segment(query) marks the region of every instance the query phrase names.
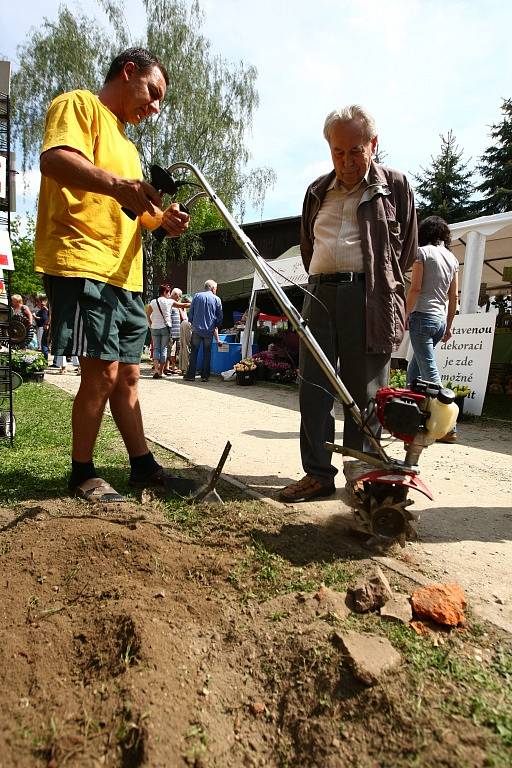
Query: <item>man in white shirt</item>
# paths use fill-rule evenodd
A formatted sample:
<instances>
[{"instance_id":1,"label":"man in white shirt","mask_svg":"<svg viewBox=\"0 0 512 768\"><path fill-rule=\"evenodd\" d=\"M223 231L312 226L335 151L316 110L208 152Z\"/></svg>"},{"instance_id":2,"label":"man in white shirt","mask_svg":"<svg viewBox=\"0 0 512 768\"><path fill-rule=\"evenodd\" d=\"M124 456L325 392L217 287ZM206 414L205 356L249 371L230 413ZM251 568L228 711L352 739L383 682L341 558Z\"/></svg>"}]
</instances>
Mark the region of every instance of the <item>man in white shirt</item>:
<instances>
[{"instance_id":1,"label":"man in white shirt","mask_svg":"<svg viewBox=\"0 0 512 768\"><path fill-rule=\"evenodd\" d=\"M304 302L303 315L321 347L334 366L339 365L340 375L359 408L363 410L378 388L387 385L391 352L396 349L403 335L405 319L405 289L403 275L413 264L417 247L417 229L413 193L404 175L398 171L376 164L373 159L377 144L377 132L373 118L363 107L352 105L328 114L324 127L324 136L328 142L334 169L311 184L306 192L301 221L301 255L309 277L308 292ZM324 442L334 442L333 391L312 355L301 344L300 363L301 456L305 477L281 490L279 496L283 501L296 502L332 495L335 491L334 478L337 472ZM343 445L360 451L370 449L351 416L345 411ZM367 420L378 437L380 433L376 417L372 416Z\"/></svg>"}]
</instances>

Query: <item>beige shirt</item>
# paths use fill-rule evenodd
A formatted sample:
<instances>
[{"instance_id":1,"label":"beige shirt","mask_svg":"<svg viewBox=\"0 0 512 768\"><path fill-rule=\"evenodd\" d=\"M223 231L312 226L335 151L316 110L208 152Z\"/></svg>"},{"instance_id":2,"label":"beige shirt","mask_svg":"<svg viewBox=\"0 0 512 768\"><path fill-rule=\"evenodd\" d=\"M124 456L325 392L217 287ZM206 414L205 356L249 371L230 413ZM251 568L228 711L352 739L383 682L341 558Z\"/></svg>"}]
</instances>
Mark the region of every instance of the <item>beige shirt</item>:
<instances>
[{"instance_id":1,"label":"beige shirt","mask_svg":"<svg viewBox=\"0 0 512 768\"><path fill-rule=\"evenodd\" d=\"M338 272L364 272L364 264L360 233L357 218L357 210L363 194L368 185L367 176L355 187L348 191L335 178L329 187L323 200L314 224L314 239L313 252L309 271L309 275Z\"/></svg>"}]
</instances>

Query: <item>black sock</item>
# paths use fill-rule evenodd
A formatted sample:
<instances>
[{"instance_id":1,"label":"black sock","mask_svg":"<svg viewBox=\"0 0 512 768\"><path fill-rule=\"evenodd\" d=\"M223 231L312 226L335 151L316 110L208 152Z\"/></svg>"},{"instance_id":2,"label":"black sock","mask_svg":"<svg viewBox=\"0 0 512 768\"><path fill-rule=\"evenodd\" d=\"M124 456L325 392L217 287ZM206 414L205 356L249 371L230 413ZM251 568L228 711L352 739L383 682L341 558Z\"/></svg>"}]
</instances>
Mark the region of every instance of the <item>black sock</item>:
<instances>
[{"instance_id":1,"label":"black sock","mask_svg":"<svg viewBox=\"0 0 512 768\"><path fill-rule=\"evenodd\" d=\"M87 462L79 462L73 459L72 460L72 469L69 481L69 488L72 490L87 480L93 478L97 478L97 473L95 469L93 461Z\"/></svg>"},{"instance_id":2,"label":"black sock","mask_svg":"<svg viewBox=\"0 0 512 768\"><path fill-rule=\"evenodd\" d=\"M141 456L130 457L131 472L130 477L131 480L142 480L146 479L155 473L161 466L154 458L152 453L149 452Z\"/></svg>"}]
</instances>

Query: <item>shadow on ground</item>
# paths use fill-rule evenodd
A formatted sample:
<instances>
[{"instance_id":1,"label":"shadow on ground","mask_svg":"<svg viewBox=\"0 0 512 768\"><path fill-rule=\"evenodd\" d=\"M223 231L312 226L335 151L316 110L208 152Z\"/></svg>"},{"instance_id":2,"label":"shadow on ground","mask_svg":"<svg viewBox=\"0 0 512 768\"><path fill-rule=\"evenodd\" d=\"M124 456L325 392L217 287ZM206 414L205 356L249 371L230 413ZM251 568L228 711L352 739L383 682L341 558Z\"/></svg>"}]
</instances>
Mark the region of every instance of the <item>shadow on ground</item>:
<instances>
[{"instance_id":1,"label":"shadow on ground","mask_svg":"<svg viewBox=\"0 0 512 768\"><path fill-rule=\"evenodd\" d=\"M349 517L338 515L333 515L319 524L311 523L284 524L277 532L270 532L260 529L252 529L251 534L253 540L261 543L267 549L280 556L295 566L304 566L310 563L327 563L342 559L350 560L359 559L367 559L371 553L361 545L368 536L359 534L351 527Z\"/></svg>"}]
</instances>

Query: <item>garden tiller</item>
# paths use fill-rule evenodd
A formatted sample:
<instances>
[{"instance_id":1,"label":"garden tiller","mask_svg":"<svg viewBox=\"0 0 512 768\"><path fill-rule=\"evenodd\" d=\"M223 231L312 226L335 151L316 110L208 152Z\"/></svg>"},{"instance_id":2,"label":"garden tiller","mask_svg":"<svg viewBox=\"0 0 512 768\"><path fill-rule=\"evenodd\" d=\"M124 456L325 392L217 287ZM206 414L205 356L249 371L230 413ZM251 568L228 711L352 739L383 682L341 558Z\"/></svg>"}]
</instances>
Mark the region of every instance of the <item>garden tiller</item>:
<instances>
[{"instance_id":1,"label":"garden tiller","mask_svg":"<svg viewBox=\"0 0 512 768\"><path fill-rule=\"evenodd\" d=\"M201 189L180 207L188 212L194 201L207 196L220 213L241 249L265 282L302 342L313 356L324 374L334 394L343 404L371 445L371 453L361 452L332 443L326 443L327 449L351 458L344 466L358 528L376 539L389 542L398 541L403 547L405 540L416 537L412 522L418 518L408 508L412 501L408 499L409 489L419 491L432 500L432 494L419 477L418 460L423 449L445 435L454 427L458 412L453 392L438 385L418 379L408 388L385 387L378 390L375 399L361 412L297 309L290 301L274 276L278 272L266 262L217 196L200 171L188 162L175 162L166 171L156 165L151 168L151 182L161 192L175 196L180 187L190 185ZM368 418L374 410L382 427L405 444L405 458L401 460L390 457L368 424ZM159 221L156 217L151 227L159 240L166 233L158 227ZM192 173L194 178L175 180L173 173Z\"/></svg>"}]
</instances>

